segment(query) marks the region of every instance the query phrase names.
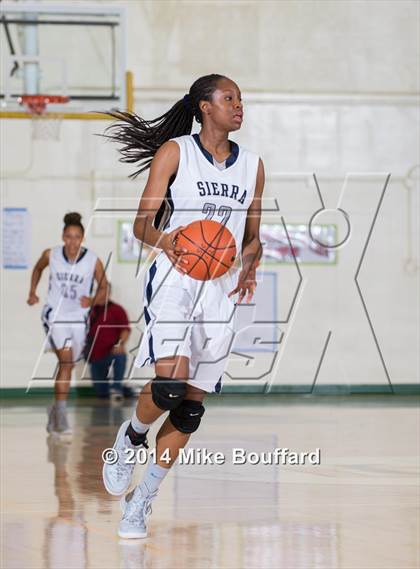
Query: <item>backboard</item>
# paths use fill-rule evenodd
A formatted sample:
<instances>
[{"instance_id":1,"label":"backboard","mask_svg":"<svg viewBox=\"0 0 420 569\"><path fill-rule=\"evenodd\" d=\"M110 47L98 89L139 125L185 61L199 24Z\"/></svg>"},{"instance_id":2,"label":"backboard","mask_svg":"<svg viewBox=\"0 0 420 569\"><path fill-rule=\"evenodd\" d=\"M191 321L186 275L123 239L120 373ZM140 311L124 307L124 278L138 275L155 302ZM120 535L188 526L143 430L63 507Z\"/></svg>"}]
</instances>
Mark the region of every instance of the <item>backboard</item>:
<instances>
[{"instance_id":1,"label":"backboard","mask_svg":"<svg viewBox=\"0 0 420 569\"><path fill-rule=\"evenodd\" d=\"M131 107L131 79L126 70L126 16L124 7L85 3L59 3L18 1L0 3L1 76L0 81L0 116L14 118L27 117L28 113L22 106L22 95L56 95L70 97L65 105L51 105L48 110L63 113L64 118L94 118L92 111L108 110L112 108L126 109Z\"/></svg>"}]
</instances>

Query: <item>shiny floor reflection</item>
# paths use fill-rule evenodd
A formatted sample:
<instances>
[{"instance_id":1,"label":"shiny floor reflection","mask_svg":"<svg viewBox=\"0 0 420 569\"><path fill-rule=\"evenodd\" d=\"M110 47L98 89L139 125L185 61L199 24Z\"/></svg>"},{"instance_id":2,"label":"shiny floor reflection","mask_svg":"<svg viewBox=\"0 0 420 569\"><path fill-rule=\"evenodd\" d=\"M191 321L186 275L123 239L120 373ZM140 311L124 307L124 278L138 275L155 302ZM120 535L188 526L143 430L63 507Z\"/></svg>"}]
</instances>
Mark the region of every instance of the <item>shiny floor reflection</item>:
<instances>
[{"instance_id":1,"label":"shiny floor reflection","mask_svg":"<svg viewBox=\"0 0 420 569\"><path fill-rule=\"evenodd\" d=\"M45 432L47 402L37 398L4 402L2 408L2 487L3 549L1 566L8 569L45 568L57 569L120 568L204 569L208 568L361 569L413 569L419 566L419 412L415 399L400 397L348 397L222 396L209 402L202 427L193 437L190 446L222 452L227 459L224 465L177 465L166 479L154 504L148 540L121 541L115 533L120 515L118 500L104 492L101 475L101 451L112 444L118 425L131 415L131 405L113 407L93 399L70 402L70 415L74 428L74 437L70 443L47 438ZM269 452L278 446L299 452L321 449L321 465L232 465L231 454L234 447L257 453ZM152 430L152 440L159 427L157 423ZM138 465L136 475L141 476L142 467Z\"/></svg>"}]
</instances>

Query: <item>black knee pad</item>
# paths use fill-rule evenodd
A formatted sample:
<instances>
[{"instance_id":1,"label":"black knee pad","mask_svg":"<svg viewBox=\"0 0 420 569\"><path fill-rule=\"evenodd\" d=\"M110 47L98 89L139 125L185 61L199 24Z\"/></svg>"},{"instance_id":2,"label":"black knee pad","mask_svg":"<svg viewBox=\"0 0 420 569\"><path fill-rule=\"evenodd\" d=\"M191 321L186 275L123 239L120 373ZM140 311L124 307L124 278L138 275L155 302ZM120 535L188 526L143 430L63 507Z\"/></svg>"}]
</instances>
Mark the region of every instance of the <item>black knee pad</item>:
<instances>
[{"instance_id":1,"label":"black knee pad","mask_svg":"<svg viewBox=\"0 0 420 569\"><path fill-rule=\"evenodd\" d=\"M161 376L156 376L153 380L151 385L152 397L154 404L164 411L176 409L182 402L186 394L187 386L185 381L170 378Z\"/></svg>"},{"instance_id":2,"label":"black knee pad","mask_svg":"<svg viewBox=\"0 0 420 569\"><path fill-rule=\"evenodd\" d=\"M188 434L195 432L198 428L205 410L205 409L201 402L193 400L184 399L180 406L170 412L170 419L173 425L178 431Z\"/></svg>"}]
</instances>

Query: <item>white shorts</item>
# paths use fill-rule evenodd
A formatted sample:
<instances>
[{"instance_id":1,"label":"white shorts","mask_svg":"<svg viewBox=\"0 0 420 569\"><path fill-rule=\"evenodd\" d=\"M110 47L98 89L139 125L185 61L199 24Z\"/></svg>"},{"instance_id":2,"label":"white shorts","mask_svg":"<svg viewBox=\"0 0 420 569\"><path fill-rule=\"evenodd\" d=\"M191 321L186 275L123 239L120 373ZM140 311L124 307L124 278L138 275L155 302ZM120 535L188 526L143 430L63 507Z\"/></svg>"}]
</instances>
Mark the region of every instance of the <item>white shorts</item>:
<instances>
[{"instance_id":1,"label":"white shorts","mask_svg":"<svg viewBox=\"0 0 420 569\"><path fill-rule=\"evenodd\" d=\"M237 294L228 299L228 293L237 286L238 268L232 268L220 278L208 281L198 281L177 271L165 253L161 252L153 262L145 278L144 299L145 331L142 338L135 364L136 368L154 364L160 358L179 355L189 357L189 379L188 383L207 392L221 392L222 377L235 336L235 300Z\"/></svg>"},{"instance_id":2,"label":"white shorts","mask_svg":"<svg viewBox=\"0 0 420 569\"><path fill-rule=\"evenodd\" d=\"M73 363L81 359L87 332L87 327L84 315L66 315L66 319L62 318L59 322L53 314L53 310L50 306L45 305L42 312L42 321L44 329L47 335L46 349L54 350L72 347Z\"/></svg>"}]
</instances>

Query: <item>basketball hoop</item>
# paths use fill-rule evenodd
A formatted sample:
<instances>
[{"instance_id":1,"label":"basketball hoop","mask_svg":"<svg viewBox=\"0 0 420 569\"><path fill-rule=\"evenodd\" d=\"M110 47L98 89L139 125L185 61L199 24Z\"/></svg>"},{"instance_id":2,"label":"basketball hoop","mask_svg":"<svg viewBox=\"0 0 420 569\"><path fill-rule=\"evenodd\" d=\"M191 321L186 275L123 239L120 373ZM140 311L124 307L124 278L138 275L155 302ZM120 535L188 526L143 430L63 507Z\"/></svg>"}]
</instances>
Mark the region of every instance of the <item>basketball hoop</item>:
<instances>
[{"instance_id":1,"label":"basketball hoop","mask_svg":"<svg viewBox=\"0 0 420 569\"><path fill-rule=\"evenodd\" d=\"M31 116L32 124L32 140L59 140L61 124L64 117L64 113L58 109L51 112L47 112L49 105L63 105L69 102L69 97L61 95L22 95L18 100L19 104L25 107L27 111Z\"/></svg>"}]
</instances>

